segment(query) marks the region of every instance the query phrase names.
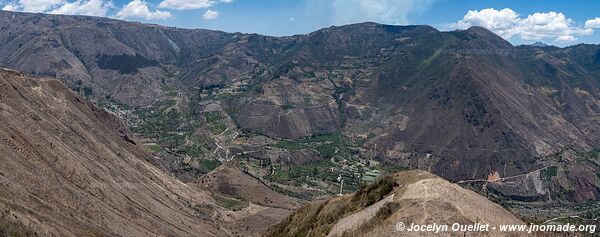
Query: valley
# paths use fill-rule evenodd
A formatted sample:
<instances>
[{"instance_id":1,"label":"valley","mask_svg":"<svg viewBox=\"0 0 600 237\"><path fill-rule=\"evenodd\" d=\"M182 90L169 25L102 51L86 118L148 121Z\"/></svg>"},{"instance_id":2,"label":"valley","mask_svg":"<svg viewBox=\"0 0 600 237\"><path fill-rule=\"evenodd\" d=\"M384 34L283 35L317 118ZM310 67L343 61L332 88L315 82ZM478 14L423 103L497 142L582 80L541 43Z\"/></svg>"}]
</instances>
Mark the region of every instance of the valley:
<instances>
[{"instance_id":1,"label":"valley","mask_svg":"<svg viewBox=\"0 0 600 237\"><path fill-rule=\"evenodd\" d=\"M15 100L39 112L32 114L23 109L19 114L33 124L46 116L59 122L68 135L94 144L80 144L75 138L58 155L75 159L48 171L47 175L75 183L66 196L97 198L96 182L105 183L116 174L127 177L132 174L141 180L124 180L123 183L141 182L149 185L137 196L120 188L101 191L128 197L109 199L131 209L126 216L117 207L105 212L92 208L84 219L64 218L53 222L53 228L22 211L15 225L33 225L38 230L53 231L60 226L61 234L79 235L63 225L74 220L98 235L161 235L193 236L197 231L218 236L251 233L256 236L278 234L272 230L301 231L310 229L322 234L349 229L344 223L372 217L374 209L390 208L388 215L401 215L396 210L409 201L386 202L392 190L387 190L374 200L353 199L394 176L398 184L421 182L404 194L405 186L393 188L398 195L417 195L418 204L437 201L418 195L418 190L441 187L457 192L502 215L504 219L535 223L597 222L600 196L600 46L582 44L561 48L552 46L515 46L483 27L443 32L427 25L398 26L368 23L334 26L303 35L273 37L202 29L186 29L88 16L46 15L0 11L0 66L11 70L2 70L4 90L11 91L10 97L0 93L0 105ZM5 137L2 147L17 153L2 157L13 162L17 158L47 159L39 155L51 150L25 149L22 141L10 136L19 132L37 142L27 124L16 124L22 131L0 130ZM141 218L132 228L120 234L118 225L88 225L95 212L104 218L117 214L124 222L128 215ZM177 221L150 233L142 233L143 226L171 220L164 216L145 218L152 210L142 210L148 202L178 217ZM326 212L326 230L309 227L324 220L307 218L315 222L295 222L304 215L319 215L318 208L348 207L342 213ZM447 206L460 205L462 200L439 204L458 220L472 222L476 209L466 217ZM387 215L366 229L352 229L356 234L381 233L380 223L388 223ZM25 206L38 205L36 195L50 196L51 190L36 193L33 184L25 187L34 195ZM48 168L30 159L26 174ZM18 121L16 113L0 107L4 120ZM44 114L56 106L46 101L56 101L66 113ZM40 205L33 213L55 215ZM89 164L90 177L76 163ZM40 124L39 129L53 136L60 136ZM111 162L124 162L120 168L109 169ZM83 199L77 208L96 205ZM20 204L11 203L6 193L6 209ZM44 84L41 96L33 84ZM62 190L56 179L49 186ZM284 219L288 224L270 225ZM12 91L27 91L27 96ZM341 217L362 213L349 219Z\"/></svg>"}]
</instances>

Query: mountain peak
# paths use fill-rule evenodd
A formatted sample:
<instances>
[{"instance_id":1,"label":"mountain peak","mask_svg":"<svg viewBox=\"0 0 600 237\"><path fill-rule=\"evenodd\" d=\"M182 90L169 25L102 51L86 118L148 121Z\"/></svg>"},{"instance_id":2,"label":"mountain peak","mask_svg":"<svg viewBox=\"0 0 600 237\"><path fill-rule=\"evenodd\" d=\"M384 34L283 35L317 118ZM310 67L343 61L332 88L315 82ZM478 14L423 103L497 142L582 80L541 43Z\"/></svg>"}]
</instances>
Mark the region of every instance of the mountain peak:
<instances>
[{"instance_id":1,"label":"mountain peak","mask_svg":"<svg viewBox=\"0 0 600 237\"><path fill-rule=\"evenodd\" d=\"M544 47L549 46L549 45L539 41L532 43L531 46L538 47Z\"/></svg>"},{"instance_id":2,"label":"mountain peak","mask_svg":"<svg viewBox=\"0 0 600 237\"><path fill-rule=\"evenodd\" d=\"M458 30L447 32L454 35L457 37L473 44L481 44L477 47L496 48L511 48L514 46L509 42L505 40L505 39L484 27L478 26L472 26L465 30ZM480 45L483 43L485 45Z\"/></svg>"},{"instance_id":3,"label":"mountain peak","mask_svg":"<svg viewBox=\"0 0 600 237\"><path fill-rule=\"evenodd\" d=\"M488 29L484 27L478 26L472 26L465 30L467 31L468 33L483 37L501 37L496 34Z\"/></svg>"}]
</instances>

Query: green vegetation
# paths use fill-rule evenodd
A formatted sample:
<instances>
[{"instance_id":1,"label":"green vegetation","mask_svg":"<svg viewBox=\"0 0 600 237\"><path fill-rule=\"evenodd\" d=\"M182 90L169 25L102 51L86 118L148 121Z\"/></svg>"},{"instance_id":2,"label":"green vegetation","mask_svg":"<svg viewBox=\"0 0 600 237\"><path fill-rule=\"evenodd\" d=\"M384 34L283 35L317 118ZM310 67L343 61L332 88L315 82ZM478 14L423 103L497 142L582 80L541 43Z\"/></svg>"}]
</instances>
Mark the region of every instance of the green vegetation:
<instances>
[{"instance_id":1,"label":"green vegetation","mask_svg":"<svg viewBox=\"0 0 600 237\"><path fill-rule=\"evenodd\" d=\"M305 206L297 211L292 215L288 217L272 228L265 236L278 236L277 233L295 233L291 236L326 236L337 221L346 216L382 199L390 193L395 185L395 181L393 177L386 176L380 180L370 185L366 186L353 196L348 196L332 199L328 201L313 204ZM391 204L376 214L376 220L389 216L398 206Z\"/></svg>"},{"instance_id":2,"label":"green vegetation","mask_svg":"<svg viewBox=\"0 0 600 237\"><path fill-rule=\"evenodd\" d=\"M298 140L292 141L282 141L273 146L291 151L295 150L308 149L313 149L320 153L322 157L327 159L331 158L339 151L345 148L344 140L340 134L327 134L323 135L319 135L310 137L306 137Z\"/></svg>"},{"instance_id":3,"label":"green vegetation","mask_svg":"<svg viewBox=\"0 0 600 237\"><path fill-rule=\"evenodd\" d=\"M379 175L372 175L373 173L384 174L394 173L407 170L406 167L395 164L381 164L374 167L370 167L358 158L357 150L354 149L356 140L349 139L340 134L326 134L303 138L296 140L289 140L281 141L272 146L290 151L305 150L310 150L319 154L320 160L301 164L272 165L274 175L264 177L270 181L294 186L307 185L321 189L331 193L336 193L339 186L338 177L341 175L344 182L344 192L351 192L359 189L360 186L366 183L370 183L379 178Z\"/></svg>"},{"instance_id":4,"label":"green vegetation","mask_svg":"<svg viewBox=\"0 0 600 237\"><path fill-rule=\"evenodd\" d=\"M327 159L332 158L337 151L337 143L326 143L316 147L316 150L320 153L322 157Z\"/></svg>"},{"instance_id":5,"label":"green vegetation","mask_svg":"<svg viewBox=\"0 0 600 237\"><path fill-rule=\"evenodd\" d=\"M222 164L221 162L217 160L207 159L199 159L201 169L201 173L204 174L208 173L213 170L220 166Z\"/></svg>"},{"instance_id":6,"label":"green vegetation","mask_svg":"<svg viewBox=\"0 0 600 237\"><path fill-rule=\"evenodd\" d=\"M219 134L223 132L227 129L227 125L221 121L224 119L220 112L206 112L208 113L204 113L204 117L206 118L207 124L209 128L214 135Z\"/></svg>"},{"instance_id":7,"label":"green vegetation","mask_svg":"<svg viewBox=\"0 0 600 237\"><path fill-rule=\"evenodd\" d=\"M187 146L183 146L178 152L186 154L192 157L200 157L205 155L205 151L199 146L195 145L185 145Z\"/></svg>"},{"instance_id":8,"label":"green vegetation","mask_svg":"<svg viewBox=\"0 0 600 237\"><path fill-rule=\"evenodd\" d=\"M221 163L210 153L203 146L206 142L203 136L194 136L194 132L201 126L202 122L199 118L206 117L209 124L208 128L215 133L221 133L226 129L226 125L220 121L224 118L218 113L211 113L203 114L199 111L198 106L191 106L182 113L177 105L178 101L173 98L179 96L178 89L170 85L163 79L161 87L162 91L171 98L154 102L151 106L133 108L115 101L109 96L107 96L98 100L98 105L117 114L128 117L128 123L134 125L130 127L130 131L140 138L149 140L156 143L145 147L149 152L158 153L169 153L176 156L180 162L187 156L192 157L194 161L187 163L181 162L177 163L182 172L186 172L193 176L201 176L217 168ZM189 98L191 104L198 104L202 100L199 93ZM218 85L208 85L207 88L211 89L218 88Z\"/></svg>"},{"instance_id":9,"label":"green vegetation","mask_svg":"<svg viewBox=\"0 0 600 237\"><path fill-rule=\"evenodd\" d=\"M394 178L390 176L385 176L376 182L372 184L360 189L353 197L352 201L359 203L364 206L370 205L380 200L384 197L391 192L396 185Z\"/></svg>"},{"instance_id":10,"label":"green vegetation","mask_svg":"<svg viewBox=\"0 0 600 237\"><path fill-rule=\"evenodd\" d=\"M153 152L155 153L160 152L161 148L160 146L153 144L154 145L150 145L146 147L148 151Z\"/></svg>"},{"instance_id":11,"label":"green vegetation","mask_svg":"<svg viewBox=\"0 0 600 237\"><path fill-rule=\"evenodd\" d=\"M600 149L592 149L592 150L584 154L583 153L583 157L587 158L587 159L600 161Z\"/></svg>"},{"instance_id":12,"label":"green vegetation","mask_svg":"<svg viewBox=\"0 0 600 237\"><path fill-rule=\"evenodd\" d=\"M222 116L217 112L206 112L208 113L204 113L204 115L208 123L214 123L219 122L222 118Z\"/></svg>"},{"instance_id":13,"label":"green vegetation","mask_svg":"<svg viewBox=\"0 0 600 237\"><path fill-rule=\"evenodd\" d=\"M327 188L327 185L323 187L324 183L331 185L330 187L334 187L335 193L337 193L339 183L338 178L341 175L344 181L344 192L352 192L358 189L362 181L359 175L350 170L340 169L339 165L331 162L329 159L325 159L325 160L315 161L304 164L288 165L282 165L276 164L272 166L273 170L273 174L265 177L265 179L271 182L295 186L301 186L306 184L310 186L315 187Z\"/></svg>"},{"instance_id":14,"label":"green vegetation","mask_svg":"<svg viewBox=\"0 0 600 237\"><path fill-rule=\"evenodd\" d=\"M224 208L231 210L239 210L244 208L247 207L248 203L241 197L235 198L231 198L223 196L218 194L214 194L213 196L218 205Z\"/></svg>"},{"instance_id":15,"label":"green vegetation","mask_svg":"<svg viewBox=\"0 0 600 237\"><path fill-rule=\"evenodd\" d=\"M284 182L289 180L290 179L289 174L290 173L283 170L275 170L272 175L268 176L268 178L270 181L277 182Z\"/></svg>"},{"instance_id":16,"label":"green vegetation","mask_svg":"<svg viewBox=\"0 0 600 237\"><path fill-rule=\"evenodd\" d=\"M381 171L385 174L397 173L398 172L405 171L409 170L409 168L396 164L392 163L384 162L386 163L378 164L379 165L375 166L375 169Z\"/></svg>"},{"instance_id":17,"label":"green vegetation","mask_svg":"<svg viewBox=\"0 0 600 237\"><path fill-rule=\"evenodd\" d=\"M227 101L232 99L233 97L234 99L234 95L233 95L229 93L221 93L216 96L216 100L223 100Z\"/></svg>"},{"instance_id":18,"label":"green vegetation","mask_svg":"<svg viewBox=\"0 0 600 237\"><path fill-rule=\"evenodd\" d=\"M180 113L174 110L167 112L157 112L151 109L140 109L137 113L142 120L137 127L131 129L133 133L139 134L143 137L153 138L160 143L172 148L177 147L183 143L186 135L185 131L180 131L181 115ZM165 105L166 101L162 103L157 103L161 106Z\"/></svg>"},{"instance_id":19,"label":"green vegetation","mask_svg":"<svg viewBox=\"0 0 600 237\"><path fill-rule=\"evenodd\" d=\"M359 147L363 147L364 145L368 140L367 138L363 138L359 137L360 138L355 138L353 139L354 143L355 146Z\"/></svg>"},{"instance_id":20,"label":"green vegetation","mask_svg":"<svg viewBox=\"0 0 600 237\"><path fill-rule=\"evenodd\" d=\"M162 89L165 93L167 96L172 97L178 96L180 94L177 91L177 89L171 86L167 85L164 85L163 84Z\"/></svg>"},{"instance_id":21,"label":"green vegetation","mask_svg":"<svg viewBox=\"0 0 600 237\"><path fill-rule=\"evenodd\" d=\"M284 110L290 110L294 109L294 106L291 104L285 104L280 107Z\"/></svg>"},{"instance_id":22,"label":"green vegetation","mask_svg":"<svg viewBox=\"0 0 600 237\"><path fill-rule=\"evenodd\" d=\"M554 166L550 166L552 167L549 167L540 171L541 179L545 181L547 181L551 180L551 178L556 176L557 174L558 167Z\"/></svg>"},{"instance_id":23,"label":"green vegetation","mask_svg":"<svg viewBox=\"0 0 600 237\"><path fill-rule=\"evenodd\" d=\"M173 106L176 105L177 101L172 99L167 99L169 100L162 100L155 103L154 106L158 108L155 108L160 111L164 110L165 109Z\"/></svg>"},{"instance_id":24,"label":"green vegetation","mask_svg":"<svg viewBox=\"0 0 600 237\"><path fill-rule=\"evenodd\" d=\"M93 94L93 89L90 87L83 87L83 91L84 97L88 98L92 96Z\"/></svg>"},{"instance_id":25,"label":"green vegetation","mask_svg":"<svg viewBox=\"0 0 600 237\"><path fill-rule=\"evenodd\" d=\"M185 155L189 156L195 159L198 163L199 168L194 168L188 165L186 168L194 171L196 176L200 176L206 174L215 169L222 164L219 160L214 159L210 158L211 156L210 152L209 152L200 145L185 145L180 148L176 151L178 154Z\"/></svg>"},{"instance_id":26,"label":"green vegetation","mask_svg":"<svg viewBox=\"0 0 600 237\"><path fill-rule=\"evenodd\" d=\"M136 53L135 56L125 54L119 55L102 55L96 59L97 64L99 68L103 69L107 69L116 70L123 74L134 74L138 72L138 69L146 67L159 65L157 61L150 60L141 55Z\"/></svg>"}]
</instances>

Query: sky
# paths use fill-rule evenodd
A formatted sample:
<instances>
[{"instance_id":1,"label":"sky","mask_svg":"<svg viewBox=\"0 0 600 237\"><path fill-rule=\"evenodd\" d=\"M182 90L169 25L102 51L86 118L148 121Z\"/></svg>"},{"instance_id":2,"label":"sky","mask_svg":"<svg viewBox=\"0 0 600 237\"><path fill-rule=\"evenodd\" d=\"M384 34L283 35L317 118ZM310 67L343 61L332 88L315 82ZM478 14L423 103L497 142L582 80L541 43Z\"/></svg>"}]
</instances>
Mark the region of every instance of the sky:
<instances>
[{"instance_id":1,"label":"sky","mask_svg":"<svg viewBox=\"0 0 600 237\"><path fill-rule=\"evenodd\" d=\"M48 13L53 14L86 15L98 16L185 28L198 28L218 30L229 32L256 33L265 35L280 36L309 33L325 27L370 21L384 24L403 25L430 25L444 31L463 29L476 25L486 27L514 44L530 44L537 41L559 46L566 46L581 43L600 44L600 1L576 0L567 1L563 0L0 0L0 8L11 11Z\"/></svg>"}]
</instances>

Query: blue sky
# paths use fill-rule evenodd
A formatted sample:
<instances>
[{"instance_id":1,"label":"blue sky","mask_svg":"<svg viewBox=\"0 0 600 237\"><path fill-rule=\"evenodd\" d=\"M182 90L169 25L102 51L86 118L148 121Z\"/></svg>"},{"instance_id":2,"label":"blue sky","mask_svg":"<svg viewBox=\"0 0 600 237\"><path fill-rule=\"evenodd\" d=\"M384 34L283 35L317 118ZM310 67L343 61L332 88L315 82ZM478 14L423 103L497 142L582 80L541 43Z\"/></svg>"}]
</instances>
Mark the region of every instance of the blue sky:
<instances>
[{"instance_id":1,"label":"blue sky","mask_svg":"<svg viewBox=\"0 0 600 237\"><path fill-rule=\"evenodd\" d=\"M220 30L231 32L255 33L278 36L308 33L323 27L368 21L397 25L416 24L427 24L442 30L462 29L474 25L484 26L515 44L526 44L538 41L561 46L583 43L600 43L600 1L528 0L366 0L111 0L0 0L0 7L6 10L63 14L93 15L188 28L200 28Z\"/></svg>"}]
</instances>

